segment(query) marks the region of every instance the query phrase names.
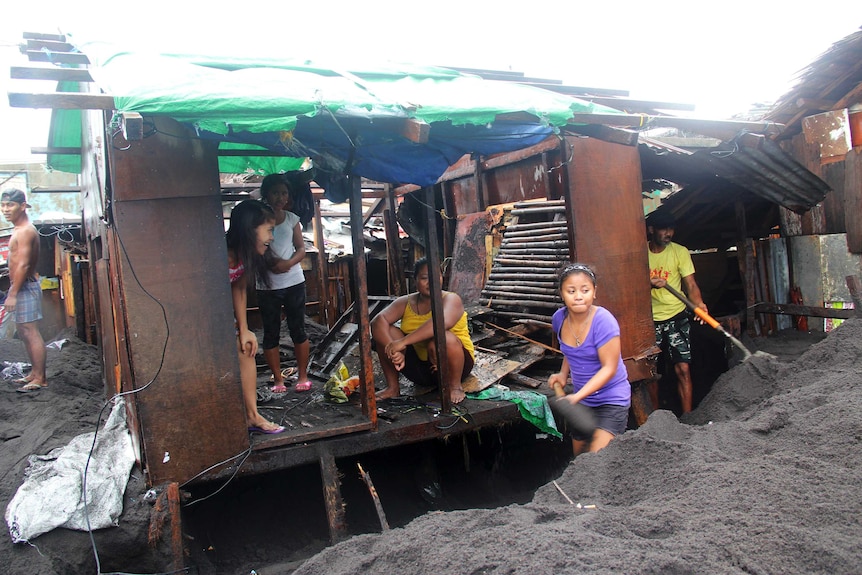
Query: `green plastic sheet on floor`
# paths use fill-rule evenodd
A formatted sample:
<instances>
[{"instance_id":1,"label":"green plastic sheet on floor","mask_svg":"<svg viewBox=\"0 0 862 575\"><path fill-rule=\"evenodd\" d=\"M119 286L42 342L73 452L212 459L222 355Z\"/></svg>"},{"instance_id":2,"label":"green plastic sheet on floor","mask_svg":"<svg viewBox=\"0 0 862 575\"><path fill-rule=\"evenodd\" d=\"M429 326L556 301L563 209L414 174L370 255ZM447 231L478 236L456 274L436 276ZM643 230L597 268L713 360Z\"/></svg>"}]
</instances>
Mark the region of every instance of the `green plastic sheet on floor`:
<instances>
[{"instance_id":1,"label":"green plastic sheet on floor","mask_svg":"<svg viewBox=\"0 0 862 575\"><path fill-rule=\"evenodd\" d=\"M478 400L503 400L510 401L516 404L522 417L544 432L559 438L563 437L556 427L554 418L545 395L534 391L513 391L501 386L492 386L479 392L466 394L468 398Z\"/></svg>"}]
</instances>

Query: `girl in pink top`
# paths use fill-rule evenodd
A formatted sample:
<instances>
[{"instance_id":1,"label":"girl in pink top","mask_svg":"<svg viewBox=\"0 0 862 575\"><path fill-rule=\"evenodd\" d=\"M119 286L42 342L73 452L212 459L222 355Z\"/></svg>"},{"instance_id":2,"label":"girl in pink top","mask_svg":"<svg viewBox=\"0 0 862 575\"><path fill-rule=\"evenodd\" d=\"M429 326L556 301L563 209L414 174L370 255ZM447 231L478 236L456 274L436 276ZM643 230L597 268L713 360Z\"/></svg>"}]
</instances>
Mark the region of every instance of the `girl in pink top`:
<instances>
[{"instance_id":1,"label":"girl in pink top","mask_svg":"<svg viewBox=\"0 0 862 575\"><path fill-rule=\"evenodd\" d=\"M255 358L258 346L258 342L254 333L247 326L247 282L257 278L266 284L266 267L263 256L272 240L275 217L271 209L261 202L254 200L245 200L237 205L231 212L230 225L226 236L228 257L229 273L234 313L237 331L237 340L243 400L245 405L248 428L250 432L273 434L284 432L284 427L267 420L257 411L257 372Z\"/></svg>"}]
</instances>

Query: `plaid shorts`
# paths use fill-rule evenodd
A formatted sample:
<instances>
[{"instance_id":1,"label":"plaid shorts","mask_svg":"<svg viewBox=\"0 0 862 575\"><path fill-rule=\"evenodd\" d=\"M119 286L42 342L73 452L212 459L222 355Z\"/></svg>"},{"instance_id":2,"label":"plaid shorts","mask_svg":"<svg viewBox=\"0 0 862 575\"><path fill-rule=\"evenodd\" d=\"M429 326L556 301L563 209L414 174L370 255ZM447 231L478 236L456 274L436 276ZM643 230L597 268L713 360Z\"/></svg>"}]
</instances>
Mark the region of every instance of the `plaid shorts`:
<instances>
[{"instance_id":1,"label":"plaid shorts","mask_svg":"<svg viewBox=\"0 0 862 575\"><path fill-rule=\"evenodd\" d=\"M18 292L16 308L11 318L18 324L35 322L42 319L41 301L42 297L42 293L40 281L36 278L26 279L24 284Z\"/></svg>"}]
</instances>

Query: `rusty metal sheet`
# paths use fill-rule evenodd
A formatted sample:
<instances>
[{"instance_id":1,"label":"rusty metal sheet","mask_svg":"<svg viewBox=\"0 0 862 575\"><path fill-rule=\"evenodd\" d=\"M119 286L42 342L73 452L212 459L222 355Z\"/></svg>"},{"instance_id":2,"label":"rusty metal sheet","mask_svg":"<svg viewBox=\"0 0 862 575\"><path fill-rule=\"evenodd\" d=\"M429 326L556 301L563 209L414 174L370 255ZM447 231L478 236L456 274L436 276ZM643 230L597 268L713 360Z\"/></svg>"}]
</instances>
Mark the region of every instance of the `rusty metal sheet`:
<instances>
[{"instance_id":1,"label":"rusty metal sheet","mask_svg":"<svg viewBox=\"0 0 862 575\"><path fill-rule=\"evenodd\" d=\"M478 302L485 281L486 255L485 235L488 231L489 222L487 212L481 212L462 215L459 219L456 229L449 279L448 290L460 295L466 306Z\"/></svg>"},{"instance_id":2,"label":"rusty metal sheet","mask_svg":"<svg viewBox=\"0 0 862 575\"><path fill-rule=\"evenodd\" d=\"M641 171L638 150L632 147L589 138L570 138L566 139L572 147L575 160L567 166L570 185L569 196L575 221L573 225L578 260L593 267L597 276L597 303L612 312L620 324L622 354L624 358L637 357L655 344L655 339L651 307L647 247L641 193Z\"/></svg>"},{"instance_id":3,"label":"rusty metal sheet","mask_svg":"<svg viewBox=\"0 0 862 575\"><path fill-rule=\"evenodd\" d=\"M847 109L842 109L822 113L807 117L802 120L802 126L806 141L810 143L819 144L821 160L832 157L845 155L852 147L849 115Z\"/></svg>"}]
</instances>

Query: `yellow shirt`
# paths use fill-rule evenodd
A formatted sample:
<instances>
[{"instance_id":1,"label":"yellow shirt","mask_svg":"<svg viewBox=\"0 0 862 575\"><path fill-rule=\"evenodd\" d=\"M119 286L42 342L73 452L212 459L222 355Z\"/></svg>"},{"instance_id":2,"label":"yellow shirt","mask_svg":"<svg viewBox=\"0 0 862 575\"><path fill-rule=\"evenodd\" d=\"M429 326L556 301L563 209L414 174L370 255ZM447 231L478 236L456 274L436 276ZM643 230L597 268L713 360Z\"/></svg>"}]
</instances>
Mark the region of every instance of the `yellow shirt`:
<instances>
[{"instance_id":1,"label":"yellow shirt","mask_svg":"<svg viewBox=\"0 0 862 575\"><path fill-rule=\"evenodd\" d=\"M401 331L406 335L415 331L431 318L431 312L422 315L415 313L408 299L401 321ZM467 313L465 311L459 320L452 328L448 330L458 337L464 347L475 361L475 350L469 332L467 321ZM420 342L413 345L419 359L423 361L428 361L427 342ZM443 298L445 298L448 292L443 292Z\"/></svg>"},{"instance_id":2,"label":"yellow shirt","mask_svg":"<svg viewBox=\"0 0 862 575\"><path fill-rule=\"evenodd\" d=\"M690 253L684 246L671 242L661 253L654 253L648 249L649 258L650 278L661 278L666 280L669 285L682 293L682 278L691 275L695 272ZM663 321L671 318L683 311L687 306L666 289L651 289L652 307L654 321Z\"/></svg>"}]
</instances>

